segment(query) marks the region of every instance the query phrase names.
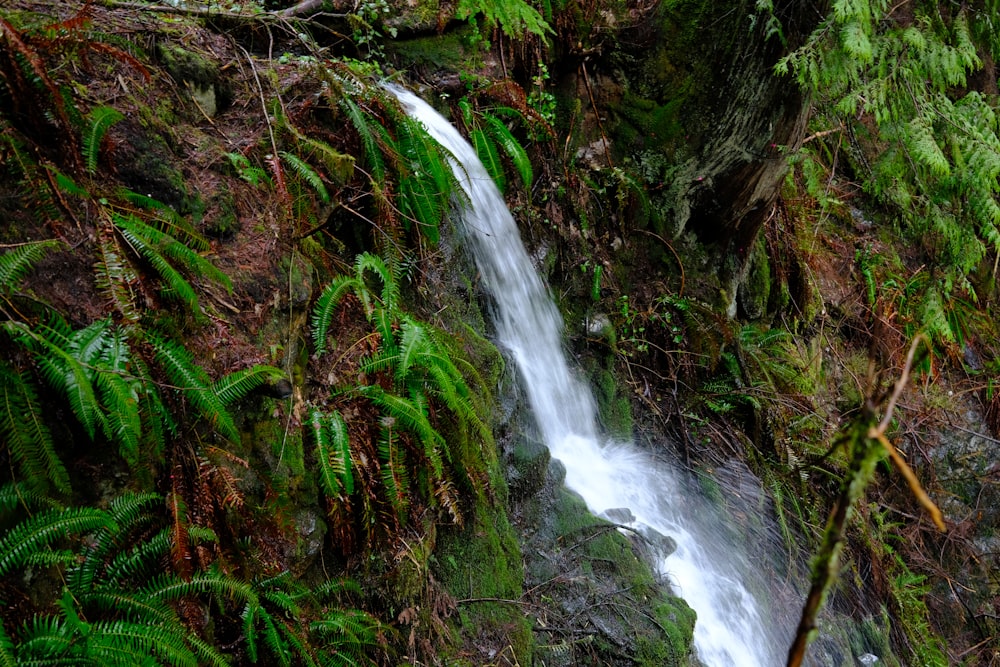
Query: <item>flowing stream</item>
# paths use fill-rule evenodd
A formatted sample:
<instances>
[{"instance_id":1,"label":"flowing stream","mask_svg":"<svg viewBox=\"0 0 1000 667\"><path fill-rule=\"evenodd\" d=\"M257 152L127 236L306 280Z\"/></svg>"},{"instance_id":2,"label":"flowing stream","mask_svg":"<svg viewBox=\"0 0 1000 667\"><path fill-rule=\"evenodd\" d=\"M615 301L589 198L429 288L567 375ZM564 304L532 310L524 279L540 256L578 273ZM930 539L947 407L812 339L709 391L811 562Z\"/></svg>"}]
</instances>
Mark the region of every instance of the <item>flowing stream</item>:
<instances>
[{"instance_id":1,"label":"flowing stream","mask_svg":"<svg viewBox=\"0 0 1000 667\"><path fill-rule=\"evenodd\" d=\"M470 199L461 212L463 230L487 289L495 300L494 319L500 345L513 357L546 447L566 466L566 485L583 497L593 514L627 507L634 529L666 535L676 541L676 551L661 558L658 567L674 589L697 613L694 642L699 660L708 667L771 667L784 664L786 636L762 609L744 583L754 570L769 567L765 562L754 565L736 544L730 544L713 530L713 510L703 501L699 502L681 474L632 443L609 441L599 433L593 394L570 366L563 349L563 322L545 284L534 268L502 196L471 147L455 128L428 104L406 90L390 86L409 114L422 122L433 137L455 155L454 171Z\"/></svg>"}]
</instances>

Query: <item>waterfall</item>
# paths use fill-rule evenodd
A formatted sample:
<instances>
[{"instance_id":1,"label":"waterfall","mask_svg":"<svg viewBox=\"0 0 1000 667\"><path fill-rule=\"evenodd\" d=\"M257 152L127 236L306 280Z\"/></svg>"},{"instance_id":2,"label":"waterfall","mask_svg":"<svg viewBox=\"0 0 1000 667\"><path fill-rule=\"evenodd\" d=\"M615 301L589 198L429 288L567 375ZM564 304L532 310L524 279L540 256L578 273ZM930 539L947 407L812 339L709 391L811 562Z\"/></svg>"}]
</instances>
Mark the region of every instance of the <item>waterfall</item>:
<instances>
[{"instance_id":1,"label":"waterfall","mask_svg":"<svg viewBox=\"0 0 1000 667\"><path fill-rule=\"evenodd\" d=\"M389 87L410 115L423 123L431 136L452 152L458 163L452 166L469 199L462 208L460 221L484 283L495 301L495 323L499 344L513 357L545 445L566 467L566 486L580 494L595 515L610 509L628 508L634 518L632 528L666 535L676 540L677 548L657 565L676 593L696 611L695 644L698 659L708 667L771 667L784 663L784 635L774 638L776 619L766 618L744 582L754 568L769 568L768 562L752 564L735 544L728 544L713 532L706 502L696 512L697 519L684 517L679 510L699 507L678 472L630 442L610 442L599 433L593 394L570 365L563 350L563 322L548 290L531 262L504 199L470 145L451 124L420 98L395 86Z\"/></svg>"}]
</instances>

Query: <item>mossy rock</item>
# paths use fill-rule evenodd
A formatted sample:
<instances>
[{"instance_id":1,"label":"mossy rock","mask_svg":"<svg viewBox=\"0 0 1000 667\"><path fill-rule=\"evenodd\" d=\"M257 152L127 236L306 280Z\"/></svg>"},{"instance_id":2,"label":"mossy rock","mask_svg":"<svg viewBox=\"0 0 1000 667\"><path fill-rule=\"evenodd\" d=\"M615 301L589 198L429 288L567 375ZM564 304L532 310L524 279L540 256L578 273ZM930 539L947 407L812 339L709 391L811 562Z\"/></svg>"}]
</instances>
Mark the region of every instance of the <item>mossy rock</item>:
<instances>
[{"instance_id":1,"label":"mossy rock","mask_svg":"<svg viewBox=\"0 0 1000 667\"><path fill-rule=\"evenodd\" d=\"M513 530L502 508L482 505L476 509L476 517L462 530L440 532L434 558L436 576L453 597L458 599L458 614L454 621L458 635L464 638L463 654L483 652L474 664L485 664L485 660L492 657L488 652L505 650L512 653L516 664L531 664L532 639L530 621L525 617L519 604L523 591L522 555Z\"/></svg>"},{"instance_id":2,"label":"mossy rock","mask_svg":"<svg viewBox=\"0 0 1000 667\"><path fill-rule=\"evenodd\" d=\"M535 438L524 437L518 441L509 460L507 472L507 483L512 496L516 501L533 495L541 490L545 482L549 464L551 460L550 452L544 444Z\"/></svg>"},{"instance_id":3,"label":"mossy rock","mask_svg":"<svg viewBox=\"0 0 1000 667\"><path fill-rule=\"evenodd\" d=\"M598 404L599 416L602 425L610 436L625 439L632 438L633 422L630 399L620 391L619 384L614 374L610 370L600 369L594 375L594 392Z\"/></svg>"}]
</instances>

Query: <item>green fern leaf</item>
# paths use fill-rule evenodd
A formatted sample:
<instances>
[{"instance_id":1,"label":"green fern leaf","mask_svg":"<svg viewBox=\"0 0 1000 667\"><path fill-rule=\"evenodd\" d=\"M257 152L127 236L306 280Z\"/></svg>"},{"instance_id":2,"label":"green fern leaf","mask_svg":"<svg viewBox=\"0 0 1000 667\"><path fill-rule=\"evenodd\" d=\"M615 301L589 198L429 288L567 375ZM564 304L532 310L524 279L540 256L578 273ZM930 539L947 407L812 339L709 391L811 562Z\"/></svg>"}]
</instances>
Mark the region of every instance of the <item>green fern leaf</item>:
<instances>
[{"instance_id":1,"label":"green fern leaf","mask_svg":"<svg viewBox=\"0 0 1000 667\"><path fill-rule=\"evenodd\" d=\"M33 343L41 371L47 382L66 397L75 415L92 440L98 425L104 419L91 381L93 371L81 364L70 351L72 344L64 321L60 318L52 321L49 325L39 325L34 332L21 323L7 323L11 328L19 330L22 338Z\"/></svg>"},{"instance_id":2,"label":"green fern leaf","mask_svg":"<svg viewBox=\"0 0 1000 667\"><path fill-rule=\"evenodd\" d=\"M128 550L123 550L114 555L110 562L94 562L98 568L103 567L103 581L116 583L131 581L144 580L162 571L162 562L169 556L172 545L172 533L169 528L164 528L151 537L140 542ZM83 571L80 575L82 582L88 576L89 572Z\"/></svg>"},{"instance_id":3,"label":"green fern leaf","mask_svg":"<svg viewBox=\"0 0 1000 667\"><path fill-rule=\"evenodd\" d=\"M364 284L366 272L372 272L382 283L381 297L382 308L391 312L395 312L399 294L398 284L390 267L380 256L365 252L358 255L355 264L357 280ZM358 294L366 303L367 312L371 313L371 307L367 297L367 289L364 294Z\"/></svg>"},{"instance_id":4,"label":"green fern leaf","mask_svg":"<svg viewBox=\"0 0 1000 667\"><path fill-rule=\"evenodd\" d=\"M399 189L401 200L400 208L408 218L418 224L420 233L436 244L439 237L439 226L451 204L451 193L459 191L446 150L430 136L423 124L405 115L398 122L400 160L398 166Z\"/></svg>"},{"instance_id":5,"label":"green fern leaf","mask_svg":"<svg viewBox=\"0 0 1000 667\"><path fill-rule=\"evenodd\" d=\"M344 96L341 100L341 104L355 130L361 139L366 163L371 174L372 180L377 184L381 185L385 183L385 165L379 143L371 126L379 124L371 122L357 104L349 96Z\"/></svg>"},{"instance_id":6,"label":"green fern leaf","mask_svg":"<svg viewBox=\"0 0 1000 667\"><path fill-rule=\"evenodd\" d=\"M61 241L53 239L42 241L34 242L19 246L0 255L0 293L10 293L22 281L35 265L39 261L48 253L64 245Z\"/></svg>"},{"instance_id":7,"label":"green fern leaf","mask_svg":"<svg viewBox=\"0 0 1000 667\"><path fill-rule=\"evenodd\" d=\"M238 177L255 187L259 187L262 184L270 184L271 180L266 170L257 166L251 165L247 157L239 153L234 153L230 152L225 154Z\"/></svg>"},{"instance_id":8,"label":"green fern leaf","mask_svg":"<svg viewBox=\"0 0 1000 667\"><path fill-rule=\"evenodd\" d=\"M421 359L429 354L429 343L425 328L408 316L403 318L401 326L401 332L399 350L396 356L398 360L395 367L396 379L400 386L405 384L413 366Z\"/></svg>"},{"instance_id":9,"label":"green fern leaf","mask_svg":"<svg viewBox=\"0 0 1000 667\"><path fill-rule=\"evenodd\" d=\"M329 203L330 197L321 177L312 167L295 154L285 151L281 151L280 155L293 169L301 178L309 184L318 195L323 203Z\"/></svg>"},{"instance_id":10,"label":"green fern leaf","mask_svg":"<svg viewBox=\"0 0 1000 667\"><path fill-rule=\"evenodd\" d=\"M140 622L145 625L180 625L181 621L174 610L160 601L153 601L144 595L124 591L114 587L101 587L74 591L74 595L84 607L100 611L104 613L126 617Z\"/></svg>"},{"instance_id":11,"label":"green fern leaf","mask_svg":"<svg viewBox=\"0 0 1000 667\"><path fill-rule=\"evenodd\" d=\"M29 517L9 530L0 542L0 577L28 563L33 556L53 542L74 534L81 534L107 526L111 521L106 512L88 507L75 507L63 509L51 510Z\"/></svg>"},{"instance_id":12,"label":"green fern leaf","mask_svg":"<svg viewBox=\"0 0 1000 667\"><path fill-rule=\"evenodd\" d=\"M18 667L19 663L16 650L13 642L10 636L0 623L0 667Z\"/></svg>"},{"instance_id":13,"label":"green fern leaf","mask_svg":"<svg viewBox=\"0 0 1000 667\"><path fill-rule=\"evenodd\" d=\"M198 252L208 252L211 248L210 243L193 228L188 221L167 204L157 199L133 191L123 187L118 189L117 194L122 198L136 206L154 212L156 217L152 219L147 219L147 223L162 232L169 235L186 246Z\"/></svg>"},{"instance_id":14,"label":"green fern leaf","mask_svg":"<svg viewBox=\"0 0 1000 667\"><path fill-rule=\"evenodd\" d=\"M470 140L480 160L501 192L506 191L506 176L495 143L489 137L485 131L480 128L475 128L470 133Z\"/></svg>"},{"instance_id":15,"label":"green fern leaf","mask_svg":"<svg viewBox=\"0 0 1000 667\"><path fill-rule=\"evenodd\" d=\"M97 245L100 256L95 264L95 283L98 289L106 295L116 311L128 321L134 323L139 321L140 315L136 305L136 296L131 287L138 281L138 276L126 260L115 235L109 230L102 229L98 231Z\"/></svg>"},{"instance_id":16,"label":"green fern leaf","mask_svg":"<svg viewBox=\"0 0 1000 667\"><path fill-rule=\"evenodd\" d=\"M22 626L18 637L19 641L18 650L18 666L39 665L50 665L70 667L81 664L80 645L62 617L37 615Z\"/></svg>"},{"instance_id":17,"label":"green fern leaf","mask_svg":"<svg viewBox=\"0 0 1000 667\"><path fill-rule=\"evenodd\" d=\"M182 625L171 626L138 624L126 621L112 621L93 624L87 637L86 656L101 663L111 665L145 665L162 663L179 667L198 667L198 660L185 643L185 632Z\"/></svg>"},{"instance_id":18,"label":"green fern leaf","mask_svg":"<svg viewBox=\"0 0 1000 667\"><path fill-rule=\"evenodd\" d=\"M262 608L259 612L258 616L263 626L263 638L272 655L282 667L291 667L292 655L278 628L272 615Z\"/></svg>"},{"instance_id":19,"label":"green fern leaf","mask_svg":"<svg viewBox=\"0 0 1000 667\"><path fill-rule=\"evenodd\" d=\"M353 493L353 481L347 427L338 411L327 415L315 408L310 411L309 421L316 447L316 456L319 467L321 485L328 496L332 498L338 497L342 492L346 495Z\"/></svg>"},{"instance_id":20,"label":"green fern leaf","mask_svg":"<svg viewBox=\"0 0 1000 667\"><path fill-rule=\"evenodd\" d=\"M131 469L136 470L141 467L140 454L140 442L142 435L142 421L140 416L138 394L134 381L123 376L108 372L98 373L96 382L105 410L105 415L102 424L108 439L118 444L119 452Z\"/></svg>"},{"instance_id":21,"label":"green fern leaf","mask_svg":"<svg viewBox=\"0 0 1000 667\"><path fill-rule=\"evenodd\" d=\"M137 220L116 215L116 226L123 237L135 253L147 260L166 285L164 292L165 296L178 300L186 304L191 311L197 313L199 309L197 296L192 286L165 258L158 248L145 236L135 230Z\"/></svg>"},{"instance_id":22,"label":"green fern leaf","mask_svg":"<svg viewBox=\"0 0 1000 667\"><path fill-rule=\"evenodd\" d=\"M251 367L230 373L213 384L213 390L224 405L230 405L243 398L259 387L286 378L284 371L272 366L260 364Z\"/></svg>"},{"instance_id":23,"label":"green fern leaf","mask_svg":"<svg viewBox=\"0 0 1000 667\"><path fill-rule=\"evenodd\" d=\"M396 444L391 430L386 430L380 436L377 443L377 448L381 462L381 477L390 503L398 517L402 517L409 506L409 482L403 454Z\"/></svg>"},{"instance_id":24,"label":"green fern leaf","mask_svg":"<svg viewBox=\"0 0 1000 667\"><path fill-rule=\"evenodd\" d=\"M232 287L230 279L209 261L172 236L146 224L133 216L123 216L112 214L114 224L133 246L134 250L152 264L171 289L177 293L183 301L193 304L192 310L196 310L197 301L192 288L166 260L167 258L181 265L197 277L205 277L221 285L231 292Z\"/></svg>"},{"instance_id":25,"label":"green fern leaf","mask_svg":"<svg viewBox=\"0 0 1000 667\"><path fill-rule=\"evenodd\" d=\"M505 124L499 119L492 115L486 115L485 118L487 130L495 141L500 145L511 160L525 187L530 190L533 182L533 171L530 159L521 144L513 136Z\"/></svg>"},{"instance_id":26,"label":"green fern leaf","mask_svg":"<svg viewBox=\"0 0 1000 667\"><path fill-rule=\"evenodd\" d=\"M91 536L78 564L67 573L66 582L71 591L78 595L94 589L99 571L104 568L115 549L122 546L119 541L121 536L131 530L135 530L150 520L149 510L157 503L162 500L159 495L151 493L134 493L128 492L113 500L108 510L110 520L109 524L94 532Z\"/></svg>"},{"instance_id":27,"label":"green fern leaf","mask_svg":"<svg viewBox=\"0 0 1000 667\"><path fill-rule=\"evenodd\" d=\"M385 411L385 415L419 437L424 447L425 456L431 465L435 478L440 479L443 474L443 466L439 452L444 446L444 440L431 424L426 412L426 406L421 396L414 395L409 399L387 392L376 385L360 387L359 392Z\"/></svg>"},{"instance_id":28,"label":"green fern leaf","mask_svg":"<svg viewBox=\"0 0 1000 667\"><path fill-rule=\"evenodd\" d=\"M92 175L96 174L98 157L101 142L109 128L115 123L123 119L124 115L116 109L104 106L94 108L88 118L89 126L83 136L82 148L85 164L88 172Z\"/></svg>"},{"instance_id":29,"label":"green fern leaf","mask_svg":"<svg viewBox=\"0 0 1000 667\"><path fill-rule=\"evenodd\" d=\"M314 152L323 163L336 184L344 184L350 181L354 174L355 168L355 160L353 156L342 153L334 149L327 143L307 136L306 143Z\"/></svg>"},{"instance_id":30,"label":"green fern leaf","mask_svg":"<svg viewBox=\"0 0 1000 667\"><path fill-rule=\"evenodd\" d=\"M468 19L483 14L485 26L489 30L498 25L507 37L514 40L523 40L528 33L543 39L555 33L539 12L532 7L524 0L459 0L455 16L461 20Z\"/></svg>"},{"instance_id":31,"label":"green fern leaf","mask_svg":"<svg viewBox=\"0 0 1000 667\"><path fill-rule=\"evenodd\" d=\"M198 410L205 419L225 437L233 441L239 441L239 435L232 417L228 411L225 404L213 389L212 384L204 370L195 364L192 354L180 345L151 332L146 332L146 339L154 349L155 358L173 384L179 387L192 405Z\"/></svg>"},{"instance_id":32,"label":"green fern leaf","mask_svg":"<svg viewBox=\"0 0 1000 667\"><path fill-rule=\"evenodd\" d=\"M61 494L69 494L71 490L69 476L60 458L56 452L53 438L44 418L45 406L39 401L32 381L4 363L0 363L0 436L10 454L17 462L24 480L33 491L44 493L50 484Z\"/></svg>"},{"instance_id":33,"label":"green fern leaf","mask_svg":"<svg viewBox=\"0 0 1000 667\"><path fill-rule=\"evenodd\" d=\"M363 284L356 278L352 276L339 276L332 281L323 291L313 308L311 319L315 355L318 357L325 353L327 335L334 311L344 296L353 291L363 291Z\"/></svg>"}]
</instances>

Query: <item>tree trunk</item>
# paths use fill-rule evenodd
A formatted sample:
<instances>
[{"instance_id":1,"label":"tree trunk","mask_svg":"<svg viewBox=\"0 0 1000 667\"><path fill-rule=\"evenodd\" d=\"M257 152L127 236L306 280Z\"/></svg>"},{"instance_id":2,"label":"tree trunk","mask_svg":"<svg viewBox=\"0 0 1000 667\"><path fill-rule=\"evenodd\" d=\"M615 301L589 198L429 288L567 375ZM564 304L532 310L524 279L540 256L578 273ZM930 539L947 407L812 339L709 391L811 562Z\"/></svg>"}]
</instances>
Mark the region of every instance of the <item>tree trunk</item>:
<instances>
[{"instance_id":1,"label":"tree trunk","mask_svg":"<svg viewBox=\"0 0 1000 667\"><path fill-rule=\"evenodd\" d=\"M734 7L729 3L699 3L704 8L698 24L700 37L697 45L684 50L692 68L709 66L716 76L702 82L704 89L694 93L681 114L685 121L692 121L693 156L683 166L674 185L677 206L676 233L689 229L724 252L735 256L741 266L760 228L768 216L787 171L787 155L798 149L804 136L809 105L798 84L789 77L775 76L774 65L788 50L797 47L814 28L824 13L823 1L795 0L776 3L774 18L781 24L781 35L771 32L768 17L756 11L754 2L744 0Z\"/></svg>"}]
</instances>

